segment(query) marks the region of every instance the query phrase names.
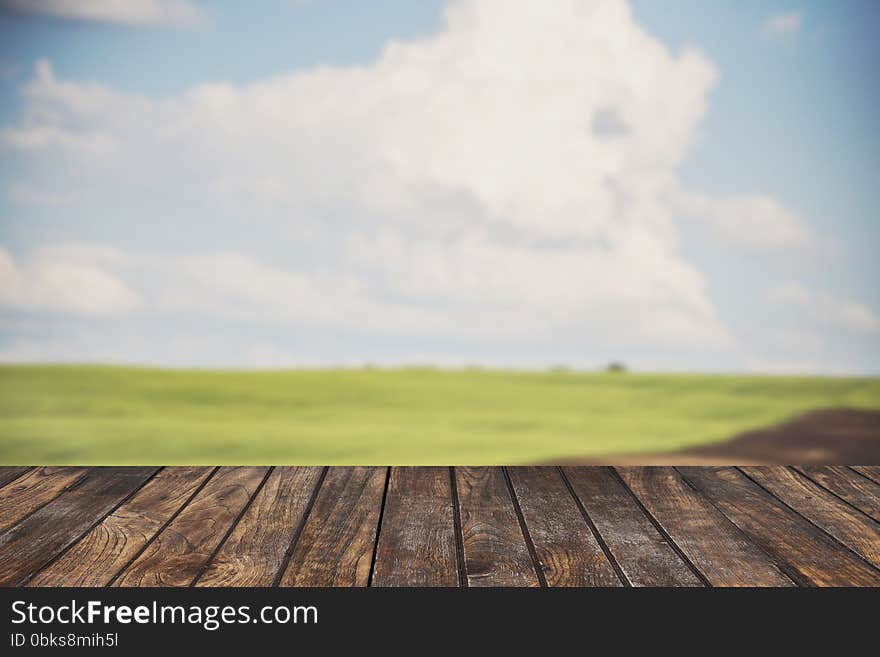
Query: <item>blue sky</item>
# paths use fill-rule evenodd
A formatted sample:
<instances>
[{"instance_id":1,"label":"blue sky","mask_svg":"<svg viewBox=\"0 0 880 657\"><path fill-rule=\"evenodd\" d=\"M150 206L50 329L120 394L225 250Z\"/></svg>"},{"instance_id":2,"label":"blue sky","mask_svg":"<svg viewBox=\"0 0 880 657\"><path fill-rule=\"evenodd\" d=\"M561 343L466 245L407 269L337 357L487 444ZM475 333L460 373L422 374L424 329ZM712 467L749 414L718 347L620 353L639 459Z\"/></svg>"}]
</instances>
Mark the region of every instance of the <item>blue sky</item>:
<instances>
[{"instance_id":1,"label":"blue sky","mask_svg":"<svg viewBox=\"0 0 880 657\"><path fill-rule=\"evenodd\" d=\"M67 0L1 0L0 34L0 359L11 361L96 361L208 366L297 366L419 363L594 367L616 358L638 369L878 374L880 370L880 244L877 62L880 7L873 1L720 2L639 0L576 0L508 6L498 0L426 1L281 0L257 3L145 0L87 15ZM619 127L603 135L592 115Z\"/></svg>"}]
</instances>

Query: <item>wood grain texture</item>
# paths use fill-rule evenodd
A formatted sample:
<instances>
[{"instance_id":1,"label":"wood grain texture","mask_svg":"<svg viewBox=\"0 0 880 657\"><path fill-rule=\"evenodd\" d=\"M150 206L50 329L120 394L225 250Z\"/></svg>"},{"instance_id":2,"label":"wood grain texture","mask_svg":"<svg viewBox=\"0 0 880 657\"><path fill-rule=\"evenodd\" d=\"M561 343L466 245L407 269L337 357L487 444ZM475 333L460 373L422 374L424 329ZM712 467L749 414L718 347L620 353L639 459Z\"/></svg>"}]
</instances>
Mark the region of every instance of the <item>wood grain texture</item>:
<instances>
[{"instance_id":1,"label":"wood grain texture","mask_svg":"<svg viewBox=\"0 0 880 657\"><path fill-rule=\"evenodd\" d=\"M64 550L79 539L129 496L137 490L158 470L154 467L107 467L103 468L91 468L78 486L67 491L30 515L0 536L0 586L18 586L24 584L29 578L47 565Z\"/></svg>"},{"instance_id":2,"label":"wood grain texture","mask_svg":"<svg viewBox=\"0 0 880 657\"><path fill-rule=\"evenodd\" d=\"M456 480L462 531L463 553L466 579L469 586L479 587L504 586L539 586L539 580L519 523L502 468L486 467L456 467L454 471Z\"/></svg>"},{"instance_id":3,"label":"wood grain texture","mask_svg":"<svg viewBox=\"0 0 880 657\"><path fill-rule=\"evenodd\" d=\"M181 508L212 472L214 468L200 467L166 467L129 499L90 531L60 558L29 581L29 586L106 586L113 578Z\"/></svg>"},{"instance_id":4,"label":"wood grain texture","mask_svg":"<svg viewBox=\"0 0 880 657\"><path fill-rule=\"evenodd\" d=\"M848 550L844 549L827 534L781 503L736 469L715 467L688 467L679 469L690 483L711 500L753 541L781 564L785 564L796 579L802 579L800 583L821 586L880 586L880 576L875 569Z\"/></svg>"},{"instance_id":5,"label":"wood grain texture","mask_svg":"<svg viewBox=\"0 0 880 657\"><path fill-rule=\"evenodd\" d=\"M452 493L449 469L445 467L393 467L391 473L379 538L372 585L382 587L428 586L455 587L459 582Z\"/></svg>"},{"instance_id":6,"label":"wood grain texture","mask_svg":"<svg viewBox=\"0 0 880 657\"><path fill-rule=\"evenodd\" d=\"M601 586L608 587L623 586L622 582L616 573L556 467L512 467L507 469L541 568L548 586L589 587Z\"/></svg>"},{"instance_id":7,"label":"wood grain texture","mask_svg":"<svg viewBox=\"0 0 880 657\"><path fill-rule=\"evenodd\" d=\"M87 468L65 467L38 467L22 475L0 490L0 532L5 531L27 516L59 495L68 488L76 484L87 472Z\"/></svg>"},{"instance_id":8,"label":"wood grain texture","mask_svg":"<svg viewBox=\"0 0 880 657\"><path fill-rule=\"evenodd\" d=\"M688 486L676 470L669 467L628 467L616 469L623 480L681 551L712 586L791 586L794 584L763 551L755 545L706 499Z\"/></svg>"},{"instance_id":9,"label":"wood grain texture","mask_svg":"<svg viewBox=\"0 0 880 657\"><path fill-rule=\"evenodd\" d=\"M304 517L309 503L321 478L323 467L276 467L225 543L197 582L196 586L224 586L263 587L272 585L284 563L287 552Z\"/></svg>"},{"instance_id":10,"label":"wood grain texture","mask_svg":"<svg viewBox=\"0 0 880 657\"><path fill-rule=\"evenodd\" d=\"M876 567L880 567L880 525L873 520L790 468L772 468L755 466L740 468L746 475L799 514L813 523Z\"/></svg>"},{"instance_id":11,"label":"wood grain texture","mask_svg":"<svg viewBox=\"0 0 880 657\"><path fill-rule=\"evenodd\" d=\"M660 533L641 509L636 501L610 468L589 467L563 468L575 493L586 510L627 579L634 586L703 586L702 582Z\"/></svg>"},{"instance_id":12,"label":"wood grain texture","mask_svg":"<svg viewBox=\"0 0 880 657\"><path fill-rule=\"evenodd\" d=\"M880 466L852 466L852 469L858 472L869 479L870 479L876 483L880 484Z\"/></svg>"},{"instance_id":13,"label":"wood grain texture","mask_svg":"<svg viewBox=\"0 0 880 657\"><path fill-rule=\"evenodd\" d=\"M0 488L12 482L23 474L33 469L33 466L0 466Z\"/></svg>"},{"instance_id":14,"label":"wood grain texture","mask_svg":"<svg viewBox=\"0 0 880 657\"><path fill-rule=\"evenodd\" d=\"M0 534L0 586L192 585L400 586L419 585L456 586L621 585L803 585L880 586L880 489L873 466L556 468L310 467L34 468L0 469L0 477L12 478L0 491L0 517L13 524Z\"/></svg>"},{"instance_id":15,"label":"wood grain texture","mask_svg":"<svg viewBox=\"0 0 880 657\"><path fill-rule=\"evenodd\" d=\"M194 580L256 491L268 471L268 467L222 467L182 511L122 573L114 583L115 586L188 586Z\"/></svg>"},{"instance_id":16,"label":"wood grain texture","mask_svg":"<svg viewBox=\"0 0 880 657\"><path fill-rule=\"evenodd\" d=\"M798 466L797 470L875 520L880 522L880 485L844 466Z\"/></svg>"},{"instance_id":17,"label":"wood grain texture","mask_svg":"<svg viewBox=\"0 0 880 657\"><path fill-rule=\"evenodd\" d=\"M290 562L280 582L281 586L330 586L334 587L367 586L388 469L383 467L336 467L329 470L301 535L291 555Z\"/></svg>"}]
</instances>

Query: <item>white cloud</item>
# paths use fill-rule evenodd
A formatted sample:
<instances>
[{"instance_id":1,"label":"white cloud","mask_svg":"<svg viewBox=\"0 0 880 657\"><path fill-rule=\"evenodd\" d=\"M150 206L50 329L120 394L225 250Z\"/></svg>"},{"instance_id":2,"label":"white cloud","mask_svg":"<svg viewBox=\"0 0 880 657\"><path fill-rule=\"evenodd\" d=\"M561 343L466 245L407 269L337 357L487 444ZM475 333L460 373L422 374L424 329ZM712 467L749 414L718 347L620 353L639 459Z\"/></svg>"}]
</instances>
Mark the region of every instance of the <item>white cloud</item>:
<instances>
[{"instance_id":1,"label":"white cloud","mask_svg":"<svg viewBox=\"0 0 880 657\"><path fill-rule=\"evenodd\" d=\"M753 195L729 197L715 196L678 191L672 198L672 202L681 216L693 221L695 228L703 230L720 243L754 253L795 254L800 257L810 257L823 250L820 243L798 215L771 197L764 195Z\"/></svg>"},{"instance_id":2,"label":"white cloud","mask_svg":"<svg viewBox=\"0 0 880 657\"><path fill-rule=\"evenodd\" d=\"M13 203L21 205L34 206L62 207L75 203L75 195L70 194L64 195L58 195L44 189L33 188L21 183L13 183L7 186L6 193L6 198Z\"/></svg>"},{"instance_id":3,"label":"white cloud","mask_svg":"<svg viewBox=\"0 0 880 657\"><path fill-rule=\"evenodd\" d=\"M124 256L111 251L103 252L91 249L70 250L44 249L35 253L23 263L17 263L5 249L0 248L0 310L23 312L46 312L104 316L124 314L136 308L140 304L137 296L116 276L100 264L101 260L120 261Z\"/></svg>"},{"instance_id":4,"label":"white cloud","mask_svg":"<svg viewBox=\"0 0 880 657\"><path fill-rule=\"evenodd\" d=\"M558 330L585 329L592 338L620 344L726 344L728 336L704 300L676 299L661 289L623 269L623 261L602 255L582 266L577 253L541 258L531 251L502 250L480 242L453 245L445 253L433 245L415 249L381 239L346 247L346 258L359 265L357 278L330 269L298 272L273 267L241 254L217 252L176 256L132 254L109 248L83 245L44 247L16 261L6 252L0 250L0 309L86 316L129 316L172 317L185 315L267 326L305 326L354 328L383 333L437 335L449 338L489 338L502 341L552 337ZM635 303L645 304L651 317L650 324L626 322ZM469 265L464 271L457 268L463 261Z\"/></svg>"},{"instance_id":5,"label":"white cloud","mask_svg":"<svg viewBox=\"0 0 880 657\"><path fill-rule=\"evenodd\" d=\"M719 237L735 247L762 250L801 248L810 239L796 216L765 196L720 199L681 190L675 175L695 139L718 73L705 56L690 48L674 54L637 24L624 0L563 0L530 3L501 0L455 0L446 7L444 27L432 37L388 44L376 63L350 68L321 67L242 85L204 83L174 98L152 100L85 83L59 80L45 61L24 91L25 109L20 124L0 131L0 149L32 165L18 183L28 198L90 199L90 207L112 207L125 222L149 209L167 215L187 207L186 222L210 234L217 218L270 227L290 258L191 249L189 255L126 254L126 264L91 263L136 295L138 312L181 312L188 308L219 317L238 316L261 322L298 322L368 331L422 332L440 336L499 335L506 339L565 336L590 345L722 347L732 339L717 317L702 275L680 254L677 215L684 206L700 215Z\"/></svg>"},{"instance_id":6,"label":"white cloud","mask_svg":"<svg viewBox=\"0 0 880 657\"><path fill-rule=\"evenodd\" d=\"M840 299L830 295L808 289L798 283L788 283L773 290L771 294L772 299L784 303L797 310L811 321L856 333L871 335L880 335L880 316L865 304L850 299Z\"/></svg>"},{"instance_id":7,"label":"white cloud","mask_svg":"<svg viewBox=\"0 0 880 657\"><path fill-rule=\"evenodd\" d=\"M798 11L790 11L771 15L765 21L763 25L763 33L772 37L786 37L795 34L801 30L804 21L802 12Z\"/></svg>"},{"instance_id":8,"label":"white cloud","mask_svg":"<svg viewBox=\"0 0 880 657\"><path fill-rule=\"evenodd\" d=\"M42 14L65 20L105 23L128 26L155 26L174 27L191 26L203 21L203 15L199 8L192 3L185 0L0 0L0 7L26 13Z\"/></svg>"}]
</instances>

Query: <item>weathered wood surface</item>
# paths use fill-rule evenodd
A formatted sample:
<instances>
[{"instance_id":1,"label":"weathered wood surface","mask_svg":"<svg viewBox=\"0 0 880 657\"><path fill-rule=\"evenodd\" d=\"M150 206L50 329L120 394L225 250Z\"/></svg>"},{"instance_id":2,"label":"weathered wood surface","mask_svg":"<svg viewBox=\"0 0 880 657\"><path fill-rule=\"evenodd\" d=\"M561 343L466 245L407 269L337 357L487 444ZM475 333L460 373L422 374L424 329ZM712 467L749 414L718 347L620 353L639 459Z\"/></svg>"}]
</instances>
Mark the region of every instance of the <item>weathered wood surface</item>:
<instances>
[{"instance_id":1,"label":"weathered wood surface","mask_svg":"<svg viewBox=\"0 0 880 657\"><path fill-rule=\"evenodd\" d=\"M853 470L876 483L880 484L880 466L853 466Z\"/></svg>"},{"instance_id":2,"label":"weathered wood surface","mask_svg":"<svg viewBox=\"0 0 880 657\"><path fill-rule=\"evenodd\" d=\"M466 467L336 467L0 468L0 586L693 586L880 586L880 471L873 466L775 467L730 468Z\"/></svg>"},{"instance_id":3,"label":"weathered wood surface","mask_svg":"<svg viewBox=\"0 0 880 657\"><path fill-rule=\"evenodd\" d=\"M862 512L880 522L880 484L858 474L849 468L838 466L805 466L796 468L797 470Z\"/></svg>"},{"instance_id":4,"label":"weathered wood surface","mask_svg":"<svg viewBox=\"0 0 880 657\"><path fill-rule=\"evenodd\" d=\"M450 469L443 467L393 467L391 472L378 543L372 585L390 587L413 586L458 586L460 577L456 546L454 505Z\"/></svg>"},{"instance_id":5,"label":"weathered wood surface","mask_svg":"<svg viewBox=\"0 0 880 657\"><path fill-rule=\"evenodd\" d=\"M620 478L611 468L587 467L581 468L564 468L564 473L574 493L605 542L628 582L634 586L702 586L703 582L650 520Z\"/></svg>"},{"instance_id":6,"label":"weathered wood surface","mask_svg":"<svg viewBox=\"0 0 880 657\"><path fill-rule=\"evenodd\" d=\"M13 586L23 584L85 535L98 523L133 494L156 473L157 468L111 468L93 468L78 486L67 491L25 518L0 536L0 585Z\"/></svg>"},{"instance_id":7,"label":"weathered wood surface","mask_svg":"<svg viewBox=\"0 0 880 657\"><path fill-rule=\"evenodd\" d=\"M700 572L712 586L791 586L791 581L767 555L751 541L720 511L706 498L698 493L684 481L674 468L633 467L619 469L622 478L669 539L670 544L678 547L682 554Z\"/></svg>"},{"instance_id":8,"label":"weathered wood surface","mask_svg":"<svg viewBox=\"0 0 880 657\"><path fill-rule=\"evenodd\" d=\"M281 586L364 586L368 585L375 542L388 474L388 468L372 467L337 467L330 469L317 496L312 510L292 553L290 562L280 581Z\"/></svg>"},{"instance_id":9,"label":"weathered wood surface","mask_svg":"<svg viewBox=\"0 0 880 657\"><path fill-rule=\"evenodd\" d=\"M734 468L689 468L680 469L689 482L710 499L757 545L780 563L794 580L803 585L830 586L880 586L880 572L828 534L761 487L742 472Z\"/></svg>"},{"instance_id":10,"label":"weathered wood surface","mask_svg":"<svg viewBox=\"0 0 880 657\"><path fill-rule=\"evenodd\" d=\"M577 501L570 493L565 480L556 467L529 467L525 468L509 468L508 473L525 523L526 533L533 545L540 569L548 586L619 586L623 584L604 551L588 516L582 515L583 522L577 523L576 518L581 513Z\"/></svg>"},{"instance_id":11,"label":"weathered wood surface","mask_svg":"<svg viewBox=\"0 0 880 657\"><path fill-rule=\"evenodd\" d=\"M270 475L265 485L196 584L200 586L271 586L280 575L290 546L305 519L312 498L323 475L324 468L314 467L277 467Z\"/></svg>"},{"instance_id":12,"label":"weathered wood surface","mask_svg":"<svg viewBox=\"0 0 880 657\"><path fill-rule=\"evenodd\" d=\"M39 467L22 474L0 490L0 533L16 524L35 511L60 495L64 490L77 484L84 476L87 470L83 468L51 467Z\"/></svg>"},{"instance_id":13,"label":"weathered wood surface","mask_svg":"<svg viewBox=\"0 0 880 657\"><path fill-rule=\"evenodd\" d=\"M794 470L785 468L743 467L743 473L787 506L837 540L851 549L876 567L880 568L880 541L876 540L880 532L880 524Z\"/></svg>"},{"instance_id":14,"label":"weathered wood surface","mask_svg":"<svg viewBox=\"0 0 880 657\"><path fill-rule=\"evenodd\" d=\"M502 468L461 467L455 469L455 474L462 529L463 558L467 585L476 587L519 586L540 586L537 570L540 566L534 562L518 519L516 510Z\"/></svg>"},{"instance_id":15,"label":"weathered wood surface","mask_svg":"<svg viewBox=\"0 0 880 657\"><path fill-rule=\"evenodd\" d=\"M117 586L187 586L192 584L246 507L264 479L269 468L263 467L224 467L219 470L170 524L163 529L113 583Z\"/></svg>"},{"instance_id":16,"label":"weathered wood surface","mask_svg":"<svg viewBox=\"0 0 880 657\"><path fill-rule=\"evenodd\" d=\"M23 474L35 468L28 466L0 466L0 487L5 486L19 477Z\"/></svg>"},{"instance_id":17,"label":"weathered wood surface","mask_svg":"<svg viewBox=\"0 0 880 657\"><path fill-rule=\"evenodd\" d=\"M170 521L209 478L214 469L202 467L168 467L161 471L139 491L96 526L60 558L41 572L30 582L29 586L101 586L109 584L123 567L137 556L166 523Z\"/></svg>"}]
</instances>

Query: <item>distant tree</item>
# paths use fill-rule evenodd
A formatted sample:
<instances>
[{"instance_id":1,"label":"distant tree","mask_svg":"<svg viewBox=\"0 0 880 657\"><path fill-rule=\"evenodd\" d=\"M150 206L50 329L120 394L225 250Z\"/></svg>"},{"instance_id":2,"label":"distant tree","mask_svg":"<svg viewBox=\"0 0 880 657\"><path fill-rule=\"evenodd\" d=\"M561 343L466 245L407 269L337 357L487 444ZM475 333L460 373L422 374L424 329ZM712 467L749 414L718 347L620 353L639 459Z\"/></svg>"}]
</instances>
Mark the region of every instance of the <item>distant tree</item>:
<instances>
[{"instance_id":1,"label":"distant tree","mask_svg":"<svg viewBox=\"0 0 880 657\"><path fill-rule=\"evenodd\" d=\"M560 365L555 365L551 367L550 371L553 373L568 373L571 371L568 366L559 364Z\"/></svg>"},{"instance_id":2,"label":"distant tree","mask_svg":"<svg viewBox=\"0 0 880 657\"><path fill-rule=\"evenodd\" d=\"M606 371L610 373L625 373L627 370L626 365L620 362L614 361L607 365Z\"/></svg>"}]
</instances>

